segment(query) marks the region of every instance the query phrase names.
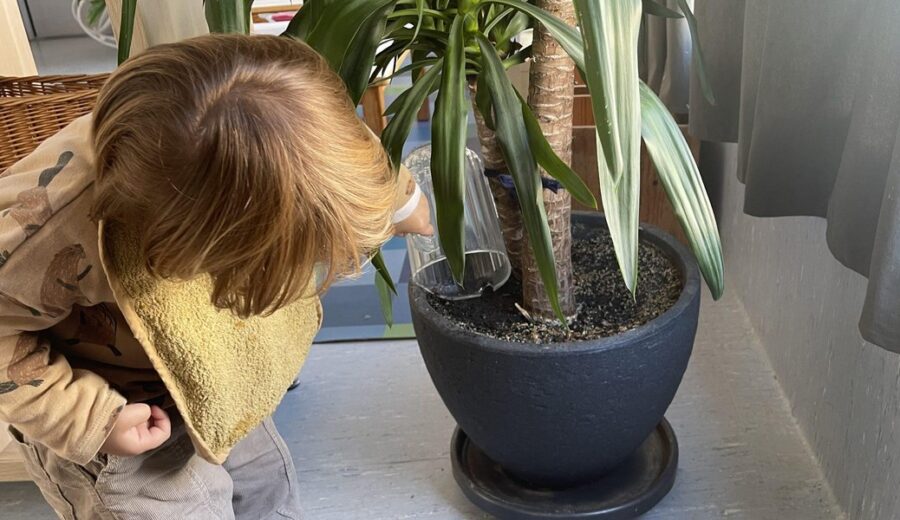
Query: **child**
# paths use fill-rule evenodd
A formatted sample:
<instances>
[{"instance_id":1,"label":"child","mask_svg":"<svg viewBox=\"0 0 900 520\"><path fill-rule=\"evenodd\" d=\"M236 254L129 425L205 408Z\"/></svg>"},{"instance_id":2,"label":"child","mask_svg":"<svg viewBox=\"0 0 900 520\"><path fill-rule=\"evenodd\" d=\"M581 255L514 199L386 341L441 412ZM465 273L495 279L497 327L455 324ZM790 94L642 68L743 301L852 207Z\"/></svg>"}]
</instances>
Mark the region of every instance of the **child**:
<instances>
[{"instance_id":1,"label":"child","mask_svg":"<svg viewBox=\"0 0 900 520\"><path fill-rule=\"evenodd\" d=\"M252 425L221 466L200 458L185 428L185 409L173 406L169 381L163 382L124 318L102 257L98 222L117 223L140 230L140 252L150 274L183 284L203 274L212 280L209 304L243 317L266 316L305 297L320 270L319 292L337 278L358 272L364 259L393 233L431 233L427 205L405 170L395 176L379 143L358 118L338 76L306 45L286 38L210 35L150 49L125 63L108 79L92 115L77 120L0 176L0 415L21 447L29 472L61 519L146 519L299 518L294 468L286 447L270 419Z\"/></svg>"}]
</instances>

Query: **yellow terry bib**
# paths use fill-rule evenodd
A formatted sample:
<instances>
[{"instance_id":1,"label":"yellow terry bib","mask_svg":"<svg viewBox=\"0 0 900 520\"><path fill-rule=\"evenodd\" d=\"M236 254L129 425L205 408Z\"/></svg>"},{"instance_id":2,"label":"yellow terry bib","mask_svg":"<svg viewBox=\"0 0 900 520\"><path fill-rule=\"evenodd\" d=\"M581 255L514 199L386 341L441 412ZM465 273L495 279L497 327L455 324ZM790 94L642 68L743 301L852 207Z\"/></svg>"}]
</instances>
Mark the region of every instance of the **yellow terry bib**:
<instances>
[{"instance_id":1,"label":"yellow terry bib","mask_svg":"<svg viewBox=\"0 0 900 520\"><path fill-rule=\"evenodd\" d=\"M211 302L212 280L208 275L187 281L169 281L156 278L148 272L140 255L138 237L113 224L101 222L99 235L101 260L117 303L133 333L142 346L171 395L181 415L198 454L211 463L222 464L235 444L273 412L302 366L321 321L321 306L318 297L302 299L266 317L238 318L229 311L217 309Z\"/></svg>"}]
</instances>

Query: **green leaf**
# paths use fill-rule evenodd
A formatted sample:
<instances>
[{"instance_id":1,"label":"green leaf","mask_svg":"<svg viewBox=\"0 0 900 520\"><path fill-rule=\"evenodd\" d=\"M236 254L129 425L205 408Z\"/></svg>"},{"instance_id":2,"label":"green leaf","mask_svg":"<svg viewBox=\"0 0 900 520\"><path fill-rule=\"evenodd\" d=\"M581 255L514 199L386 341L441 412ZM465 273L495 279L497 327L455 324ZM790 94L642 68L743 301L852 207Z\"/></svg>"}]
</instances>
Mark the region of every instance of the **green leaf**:
<instances>
[{"instance_id":1,"label":"green leaf","mask_svg":"<svg viewBox=\"0 0 900 520\"><path fill-rule=\"evenodd\" d=\"M372 74L372 80L380 74L384 72L392 60L397 59L404 50L409 44L407 40L400 38L395 38L393 43L387 47L381 50L377 53L373 62L375 69Z\"/></svg>"},{"instance_id":2,"label":"green leaf","mask_svg":"<svg viewBox=\"0 0 900 520\"><path fill-rule=\"evenodd\" d=\"M324 57L329 64L342 78L354 103L358 103L368 85L373 63L377 65L376 55L378 47L384 36L388 15L398 0L347 0L340 2L333 0L311 0L296 14L283 35L303 39Z\"/></svg>"},{"instance_id":3,"label":"green leaf","mask_svg":"<svg viewBox=\"0 0 900 520\"><path fill-rule=\"evenodd\" d=\"M414 70L421 69L424 67L431 66L438 62L438 58L430 58L413 62L397 69L389 75L381 77L382 79L389 80L403 74Z\"/></svg>"},{"instance_id":4,"label":"green leaf","mask_svg":"<svg viewBox=\"0 0 900 520\"><path fill-rule=\"evenodd\" d=\"M129 58L134 28L134 24L136 8L136 0L123 0L121 8L121 17L118 44L118 49L117 58L118 64L121 64Z\"/></svg>"},{"instance_id":5,"label":"green leaf","mask_svg":"<svg viewBox=\"0 0 900 520\"><path fill-rule=\"evenodd\" d=\"M640 0L573 0L584 39L585 56L584 79L591 93L593 110L597 128L597 150L599 178L602 202L619 264L626 285L633 293L636 289L637 275L640 182L640 101L637 52L638 35L642 13Z\"/></svg>"},{"instance_id":6,"label":"green leaf","mask_svg":"<svg viewBox=\"0 0 900 520\"><path fill-rule=\"evenodd\" d=\"M407 89L400 94L386 109L384 115L387 116L392 116L397 114L405 105L411 89ZM440 83L436 81L429 89L428 96L437 92L440 86Z\"/></svg>"},{"instance_id":7,"label":"green leaf","mask_svg":"<svg viewBox=\"0 0 900 520\"><path fill-rule=\"evenodd\" d=\"M416 64L422 64L424 67L424 62L433 54L429 51L419 50L414 50L411 54L411 63ZM424 71L425 70L421 69L417 71L412 71L411 76L413 84L423 75Z\"/></svg>"},{"instance_id":8,"label":"green leaf","mask_svg":"<svg viewBox=\"0 0 900 520\"><path fill-rule=\"evenodd\" d=\"M420 108L437 83L444 61L440 59L437 64L428 69L424 76L405 92L389 107L393 109L394 105L400 105L395 110L396 112L387 125L382 133L381 140L395 168L399 167L404 145Z\"/></svg>"},{"instance_id":9,"label":"green leaf","mask_svg":"<svg viewBox=\"0 0 900 520\"><path fill-rule=\"evenodd\" d=\"M432 122L432 148L431 169L434 191L436 220L442 248L446 256L452 275L457 283L462 283L465 266L464 243L464 184L467 123L468 113L465 95L466 87L464 41L464 16L456 16L451 26L448 45L442 66L441 81Z\"/></svg>"},{"instance_id":10,"label":"green leaf","mask_svg":"<svg viewBox=\"0 0 900 520\"><path fill-rule=\"evenodd\" d=\"M648 86L641 82L640 91L641 96L642 136L670 201L698 262L701 272L715 300L722 295L724 288L724 273L722 249L715 219L709 199L690 149L679 127L665 106Z\"/></svg>"},{"instance_id":11,"label":"green leaf","mask_svg":"<svg viewBox=\"0 0 900 520\"><path fill-rule=\"evenodd\" d=\"M328 7L311 30L306 41L311 46L322 55L335 71L341 71L343 61L350 50L357 35L367 27L367 21L374 15L380 14L385 7L393 4L397 0L341 0L328 3ZM367 68L366 75L371 71Z\"/></svg>"},{"instance_id":12,"label":"green leaf","mask_svg":"<svg viewBox=\"0 0 900 520\"><path fill-rule=\"evenodd\" d=\"M498 24L502 22L508 16L514 13L516 11L511 8L507 8L492 18L490 20L484 27L482 32L487 35L492 35L491 33ZM497 6L491 6L490 9L493 9Z\"/></svg>"},{"instance_id":13,"label":"green leaf","mask_svg":"<svg viewBox=\"0 0 900 520\"><path fill-rule=\"evenodd\" d=\"M376 289L379 295L380 304L383 316L386 323L390 328L393 324L393 309L392 304L393 295L397 294L396 288L392 280L390 273L385 264L380 248L372 259L372 265L376 268L375 279L375 283Z\"/></svg>"},{"instance_id":14,"label":"green leaf","mask_svg":"<svg viewBox=\"0 0 900 520\"><path fill-rule=\"evenodd\" d=\"M408 49L412 49L413 62L421 61L424 55L441 55L434 50L443 50L447 44L446 35L442 35L443 40L433 40L430 35L436 31L422 30L418 41L410 43L409 39L414 32L406 28L392 35L386 35L385 40L394 40L389 46L380 50L374 58L374 70L371 76L373 80L386 71L392 60L397 59Z\"/></svg>"},{"instance_id":15,"label":"green leaf","mask_svg":"<svg viewBox=\"0 0 900 520\"><path fill-rule=\"evenodd\" d=\"M677 0L679 6L687 22L692 40L692 64L696 72L704 96L708 103L714 106L716 102L713 90L706 73L706 69L705 60L703 56L696 19L693 14L686 0Z\"/></svg>"},{"instance_id":16,"label":"green leaf","mask_svg":"<svg viewBox=\"0 0 900 520\"><path fill-rule=\"evenodd\" d=\"M385 263L381 250L379 249L372 257L372 264L375 268L377 273L383 278L387 286L392 293L397 294L397 291L389 271Z\"/></svg>"},{"instance_id":17,"label":"green leaf","mask_svg":"<svg viewBox=\"0 0 900 520\"><path fill-rule=\"evenodd\" d=\"M248 8L244 0L204 0L205 15L210 32L215 33L228 33L249 34L250 18L247 16Z\"/></svg>"},{"instance_id":18,"label":"green leaf","mask_svg":"<svg viewBox=\"0 0 900 520\"><path fill-rule=\"evenodd\" d=\"M384 320L388 327L393 327L393 296L384 278L379 271L375 276L375 284L379 297L380 305Z\"/></svg>"},{"instance_id":19,"label":"green leaf","mask_svg":"<svg viewBox=\"0 0 900 520\"><path fill-rule=\"evenodd\" d=\"M482 73L493 103L497 137L514 183L522 215L523 225L528 235L535 259L551 305L556 315L563 324L567 323L559 304L557 276L550 232L543 201L542 186L534 154L530 147L528 134L519 97L511 83L491 42L481 35L476 35L482 54L483 65Z\"/></svg>"},{"instance_id":20,"label":"green leaf","mask_svg":"<svg viewBox=\"0 0 900 520\"><path fill-rule=\"evenodd\" d=\"M538 163L551 176L562 184L565 189L569 191L574 198L586 206L597 208L597 202L590 189L582 180L555 152L547 140L537 119L525 100L519 95L521 109L531 151Z\"/></svg>"},{"instance_id":21,"label":"green leaf","mask_svg":"<svg viewBox=\"0 0 900 520\"><path fill-rule=\"evenodd\" d=\"M480 74L477 79L476 89L475 104L483 119L487 127L491 130L495 130L495 126L493 118L493 107L491 102L490 91L485 83L484 74Z\"/></svg>"},{"instance_id":22,"label":"green leaf","mask_svg":"<svg viewBox=\"0 0 900 520\"><path fill-rule=\"evenodd\" d=\"M83 1L89 1L90 3L87 20L87 24L92 27L98 23L101 17L106 11L106 7L105 0L80 0Z\"/></svg>"},{"instance_id":23,"label":"green leaf","mask_svg":"<svg viewBox=\"0 0 900 520\"><path fill-rule=\"evenodd\" d=\"M533 49L532 45L528 45L530 46L525 47L503 60L504 68L509 69L514 66L525 62L527 59L532 57Z\"/></svg>"},{"instance_id":24,"label":"green leaf","mask_svg":"<svg viewBox=\"0 0 900 520\"><path fill-rule=\"evenodd\" d=\"M418 41L427 41L434 46L433 50L439 50L448 43L447 33L438 30L423 28L418 29L414 28L403 27L392 32L389 36L393 39L403 42L415 39ZM442 46L438 44L444 44Z\"/></svg>"},{"instance_id":25,"label":"green leaf","mask_svg":"<svg viewBox=\"0 0 900 520\"><path fill-rule=\"evenodd\" d=\"M430 16L437 16L440 18L446 19L442 12L426 9L426 0L416 0L416 6L414 10L405 10L395 11L394 15L404 11L411 12L416 16L416 21L413 28L413 34L409 39L405 46L401 50L398 56L401 55L409 49L417 39L422 28L424 17L427 11Z\"/></svg>"},{"instance_id":26,"label":"green leaf","mask_svg":"<svg viewBox=\"0 0 900 520\"><path fill-rule=\"evenodd\" d=\"M422 24L423 20L426 10L426 0L416 0L417 20L414 27L415 33L411 39L411 43L417 39L419 32L422 28ZM435 12L440 15L442 14L436 11L428 10L430 12Z\"/></svg>"},{"instance_id":27,"label":"green leaf","mask_svg":"<svg viewBox=\"0 0 900 520\"><path fill-rule=\"evenodd\" d=\"M494 3L512 7L527 14L544 25L553 37L582 70L584 61L584 50L581 37L576 29L568 25L564 21L540 8L521 0L484 0L481 5L486 5Z\"/></svg>"},{"instance_id":28,"label":"green leaf","mask_svg":"<svg viewBox=\"0 0 900 520\"><path fill-rule=\"evenodd\" d=\"M441 18L445 20L449 20L449 17L445 13L431 9L427 9L425 6L425 0L416 0L417 4L415 8L397 10L389 15L389 19L394 20L400 18L408 18L410 23L417 25L421 25L421 19L426 15L432 17ZM413 22L412 20L417 20L417 22Z\"/></svg>"},{"instance_id":29,"label":"green leaf","mask_svg":"<svg viewBox=\"0 0 900 520\"><path fill-rule=\"evenodd\" d=\"M347 87L354 105L358 104L369 84L369 77L378 47L382 40L387 20L387 14L394 7L388 4L371 15L360 29L344 57L339 73Z\"/></svg>"},{"instance_id":30,"label":"green leaf","mask_svg":"<svg viewBox=\"0 0 900 520\"><path fill-rule=\"evenodd\" d=\"M677 19L680 18L684 18L682 14L657 3L653 0L643 0L643 10L646 14L660 17Z\"/></svg>"},{"instance_id":31,"label":"green leaf","mask_svg":"<svg viewBox=\"0 0 900 520\"><path fill-rule=\"evenodd\" d=\"M529 16L525 13L521 12L517 12L511 19L497 38L497 42L505 42L510 40L526 29L531 25Z\"/></svg>"},{"instance_id":32,"label":"green leaf","mask_svg":"<svg viewBox=\"0 0 900 520\"><path fill-rule=\"evenodd\" d=\"M406 104L406 99L409 97L410 89L405 89L384 111L384 116L392 116L397 114ZM437 92L441 85L439 81L435 81L428 90L428 94L429 96ZM425 103L424 98L421 103Z\"/></svg>"},{"instance_id":33,"label":"green leaf","mask_svg":"<svg viewBox=\"0 0 900 520\"><path fill-rule=\"evenodd\" d=\"M282 36L289 36L303 41L307 40L311 31L318 23L328 10L329 5L338 0L305 0L303 5L294 16Z\"/></svg>"}]
</instances>

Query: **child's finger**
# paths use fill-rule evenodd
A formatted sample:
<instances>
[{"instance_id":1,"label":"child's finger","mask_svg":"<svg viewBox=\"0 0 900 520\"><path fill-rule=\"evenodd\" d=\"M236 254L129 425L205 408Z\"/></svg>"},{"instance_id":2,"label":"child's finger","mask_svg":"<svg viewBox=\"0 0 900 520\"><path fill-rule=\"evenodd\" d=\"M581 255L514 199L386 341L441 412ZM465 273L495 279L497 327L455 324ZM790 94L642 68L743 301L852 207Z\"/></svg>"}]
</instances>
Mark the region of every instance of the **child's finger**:
<instances>
[{"instance_id":1,"label":"child's finger","mask_svg":"<svg viewBox=\"0 0 900 520\"><path fill-rule=\"evenodd\" d=\"M153 405L155 406L151 406L151 417L153 420L152 428L156 428L164 432L167 438L171 432L171 421L169 415L161 407Z\"/></svg>"},{"instance_id":2,"label":"child's finger","mask_svg":"<svg viewBox=\"0 0 900 520\"><path fill-rule=\"evenodd\" d=\"M167 414L161 409L156 406L152 407L153 418L146 425L147 427L141 433L141 445L142 451L148 451L159 447L171 436L171 423Z\"/></svg>"},{"instance_id":3,"label":"child's finger","mask_svg":"<svg viewBox=\"0 0 900 520\"><path fill-rule=\"evenodd\" d=\"M151 409L148 405L140 403L125 405L119 415L116 425L119 428L126 429L147 422L151 416Z\"/></svg>"},{"instance_id":4,"label":"child's finger","mask_svg":"<svg viewBox=\"0 0 900 520\"><path fill-rule=\"evenodd\" d=\"M141 445L140 454L157 448L163 445L169 437L169 434L160 429L152 426L141 438Z\"/></svg>"}]
</instances>

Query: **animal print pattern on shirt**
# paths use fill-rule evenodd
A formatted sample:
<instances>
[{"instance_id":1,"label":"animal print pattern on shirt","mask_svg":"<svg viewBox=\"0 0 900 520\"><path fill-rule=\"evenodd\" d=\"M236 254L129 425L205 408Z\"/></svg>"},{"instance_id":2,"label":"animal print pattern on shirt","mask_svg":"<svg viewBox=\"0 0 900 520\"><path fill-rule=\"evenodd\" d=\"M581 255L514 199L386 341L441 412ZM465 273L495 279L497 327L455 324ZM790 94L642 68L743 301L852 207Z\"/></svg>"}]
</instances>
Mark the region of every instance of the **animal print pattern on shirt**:
<instances>
[{"instance_id":1,"label":"animal print pattern on shirt","mask_svg":"<svg viewBox=\"0 0 900 520\"><path fill-rule=\"evenodd\" d=\"M23 333L18 338L12 358L7 368L7 376L12 380L0 383L0 394L10 392L24 386L39 387L43 382L41 376L46 372L49 354L49 348L45 343L41 343L38 335L34 333Z\"/></svg>"},{"instance_id":2,"label":"animal print pattern on shirt","mask_svg":"<svg viewBox=\"0 0 900 520\"><path fill-rule=\"evenodd\" d=\"M81 262L86 258L83 246L79 244L72 244L57 252L46 271L40 292L41 303L45 311L51 316L58 316L64 313L75 304L84 300L84 295L79 286L79 282L90 272L93 266L89 265L82 269L80 267Z\"/></svg>"},{"instance_id":3,"label":"animal print pattern on shirt","mask_svg":"<svg viewBox=\"0 0 900 520\"><path fill-rule=\"evenodd\" d=\"M71 160L74 155L71 151L64 151L59 157L55 165L42 171L38 179L38 185L18 194L17 203L8 210L9 215L18 222L27 236L31 235L41 228L53 214L53 210L48 193L48 187L53 180L65 167Z\"/></svg>"}]
</instances>

